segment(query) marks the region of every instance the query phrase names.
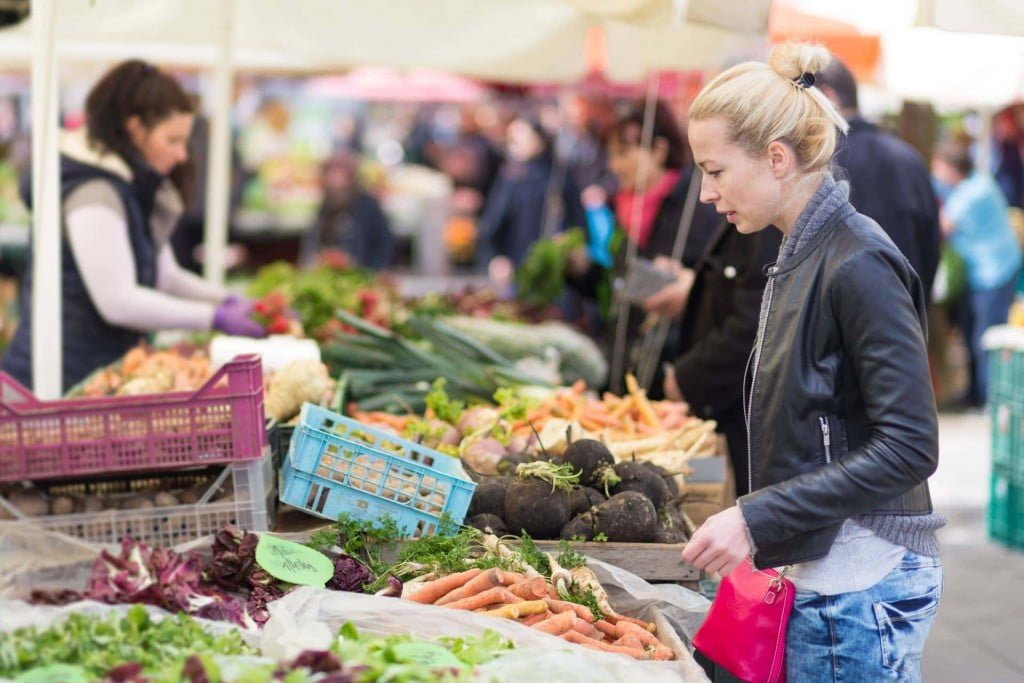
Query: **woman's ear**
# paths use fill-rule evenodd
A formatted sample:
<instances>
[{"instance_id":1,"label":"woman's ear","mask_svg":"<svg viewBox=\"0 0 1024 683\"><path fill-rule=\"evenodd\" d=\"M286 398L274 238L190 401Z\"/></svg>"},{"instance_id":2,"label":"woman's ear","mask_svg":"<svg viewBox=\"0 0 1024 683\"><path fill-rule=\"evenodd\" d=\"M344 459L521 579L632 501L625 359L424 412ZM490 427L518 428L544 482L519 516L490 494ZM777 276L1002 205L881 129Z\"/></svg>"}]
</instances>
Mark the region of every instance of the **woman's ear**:
<instances>
[{"instance_id":1,"label":"woman's ear","mask_svg":"<svg viewBox=\"0 0 1024 683\"><path fill-rule=\"evenodd\" d=\"M140 118L136 115L131 115L125 122L125 129L128 134L130 139L134 145L139 146L144 138L145 136L145 128Z\"/></svg>"},{"instance_id":2,"label":"woman's ear","mask_svg":"<svg viewBox=\"0 0 1024 683\"><path fill-rule=\"evenodd\" d=\"M773 175L778 179L784 179L791 175L796 169L796 161L794 152L789 146L780 141L776 140L769 144L767 150L767 156Z\"/></svg>"}]
</instances>

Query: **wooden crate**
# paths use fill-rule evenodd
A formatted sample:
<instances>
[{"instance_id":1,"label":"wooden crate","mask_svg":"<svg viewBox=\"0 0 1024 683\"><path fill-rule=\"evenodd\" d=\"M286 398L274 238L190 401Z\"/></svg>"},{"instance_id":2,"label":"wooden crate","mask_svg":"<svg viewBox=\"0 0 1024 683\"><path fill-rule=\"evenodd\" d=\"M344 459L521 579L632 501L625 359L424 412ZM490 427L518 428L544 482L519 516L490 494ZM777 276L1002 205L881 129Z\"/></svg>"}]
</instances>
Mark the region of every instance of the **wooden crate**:
<instances>
[{"instance_id":1,"label":"wooden crate","mask_svg":"<svg viewBox=\"0 0 1024 683\"><path fill-rule=\"evenodd\" d=\"M624 569L648 581L695 582L700 580L701 572L690 565L683 562L680 555L686 544L629 543L607 542L572 542L572 546L576 551L593 558ZM543 551L556 551L559 541L536 541L537 546Z\"/></svg>"}]
</instances>

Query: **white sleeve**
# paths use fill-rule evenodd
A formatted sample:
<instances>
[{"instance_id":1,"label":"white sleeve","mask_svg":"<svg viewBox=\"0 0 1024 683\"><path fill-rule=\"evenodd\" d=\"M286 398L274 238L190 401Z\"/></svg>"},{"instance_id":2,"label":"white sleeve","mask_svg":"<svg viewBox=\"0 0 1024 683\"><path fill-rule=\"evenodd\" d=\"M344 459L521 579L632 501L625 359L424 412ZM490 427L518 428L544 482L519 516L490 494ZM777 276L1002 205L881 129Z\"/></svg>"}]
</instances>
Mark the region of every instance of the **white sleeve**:
<instances>
[{"instance_id":1,"label":"white sleeve","mask_svg":"<svg viewBox=\"0 0 1024 683\"><path fill-rule=\"evenodd\" d=\"M205 330L211 328L215 307L212 303L191 301L166 294L151 288L140 286L136 281L136 268L128 234L128 227L122 213L103 205L87 205L72 209L66 216L66 229L71 251L90 297L100 314L109 324L144 332L153 332L166 329Z\"/></svg>"},{"instance_id":2,"label":"white sleeve","mask_svg":"<svg viewBox=\"0 0 1024 683\"><path fill-rule=\"evenodd\" d=\"M224 288L209 282L180 266L170 245L166 244L160 250L158 257L157 272L157 289L168 294L185 299L215 304L220 304L230 293Z\"/></svg>"}]
</instances>

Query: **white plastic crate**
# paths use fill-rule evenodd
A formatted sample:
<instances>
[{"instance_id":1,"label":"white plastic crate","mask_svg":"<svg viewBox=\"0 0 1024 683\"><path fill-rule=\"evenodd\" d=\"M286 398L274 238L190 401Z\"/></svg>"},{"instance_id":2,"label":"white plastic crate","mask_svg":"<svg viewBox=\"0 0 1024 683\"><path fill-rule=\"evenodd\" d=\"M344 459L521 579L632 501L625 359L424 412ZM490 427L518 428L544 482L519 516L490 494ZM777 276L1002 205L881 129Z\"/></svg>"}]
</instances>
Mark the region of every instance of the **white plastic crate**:
<instances>
[{"instance_id":1,"label":"white plastic crate","mask_svg":"<svg viewBox=\"0 0 1024 683\"><path fill-rule=\"evenodd\" d=\"M270 451L267 447L261 459L233 463L220 468L178 470L129 478L40 485L51 497L99 494L116 499L132 497L148 491L185 489L205 480L210 482L196 503L141 509L118 509L26 518L8 499L0 496L0 506L15 517L46 529L97 543L118 544L126 534L153 547L169 547L215 533L228 523L248 531L266 531L272 527L277 500L277 483Z\"/></svg>"}]
</instances>

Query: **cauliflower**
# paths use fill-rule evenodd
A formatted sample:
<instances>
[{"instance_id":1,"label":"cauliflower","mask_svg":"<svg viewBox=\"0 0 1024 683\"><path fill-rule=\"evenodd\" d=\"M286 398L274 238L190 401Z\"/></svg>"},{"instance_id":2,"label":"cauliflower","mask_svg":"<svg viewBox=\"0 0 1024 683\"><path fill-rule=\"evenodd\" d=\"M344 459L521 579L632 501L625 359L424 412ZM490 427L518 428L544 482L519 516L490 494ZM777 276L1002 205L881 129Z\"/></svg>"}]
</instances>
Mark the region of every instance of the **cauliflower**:
<instances>
[{"instance_id":1,"label":"cauliflower","mask_svg":"<svg viewBox=\"0 0 1024 683\"><path fill-rule=\"evenodd\" d=\"M318 361L306 359L291 362L273 375L269 381L265 397L265 411L267 418L284 422L298 414L304 402L320 403L330 392L331 382L326 366Z\"/></svg>"}]
</instances>

